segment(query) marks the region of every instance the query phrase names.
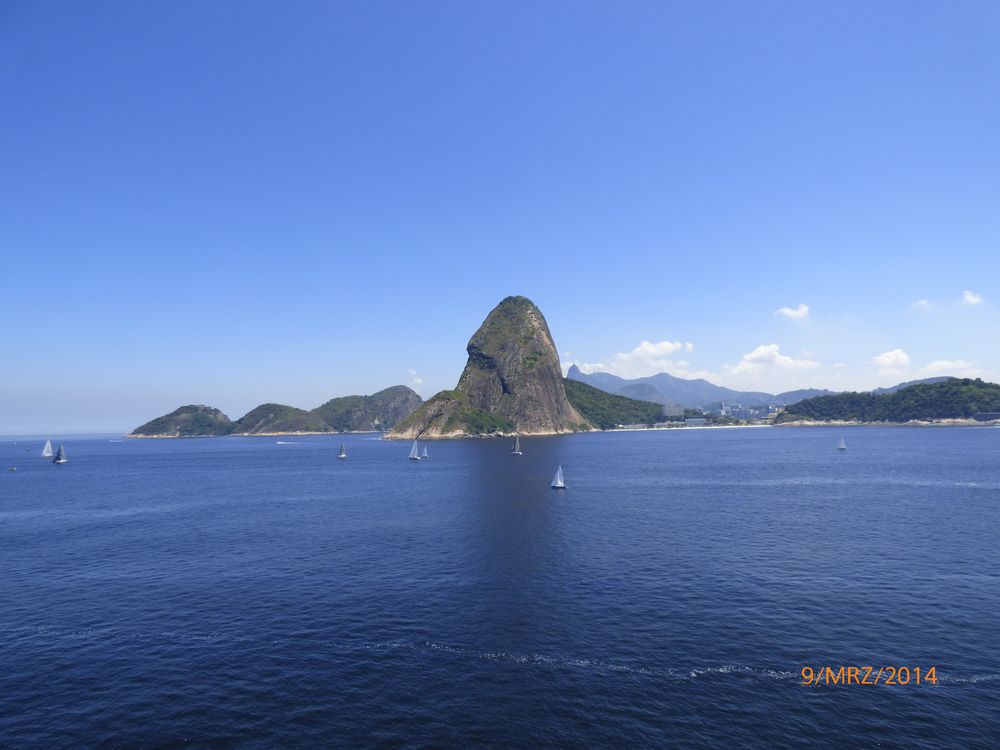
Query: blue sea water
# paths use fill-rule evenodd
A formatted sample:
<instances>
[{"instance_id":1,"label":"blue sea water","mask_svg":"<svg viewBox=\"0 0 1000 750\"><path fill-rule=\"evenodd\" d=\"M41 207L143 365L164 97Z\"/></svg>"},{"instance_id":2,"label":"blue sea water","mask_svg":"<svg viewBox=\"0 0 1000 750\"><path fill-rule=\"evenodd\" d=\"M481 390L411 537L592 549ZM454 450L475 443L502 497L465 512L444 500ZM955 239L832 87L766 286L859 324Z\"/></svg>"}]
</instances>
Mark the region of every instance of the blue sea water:
<instances>
[{"instance_id":1,"label":"blue sea water","mask_svg":"<svg viewBox=\"0 0 1000 750\"><path fill-rule=\"evenodd\" d=\"M66 439L70 463L57 467L38 456L42 441L0 441L0 746L7 748L533 747L1000 747L1000 429L875 427L657 431L522 439L524 456L511 456L506 440L431 442L429 461L407 461L408 444L347 435L348 460L335 459L340 436L171 440ZM800 669L830 665L936 666L937 685L801 685ZM557 463L563 465L569 489L555 492L548 485Z\"/></svg>"}]
</instances>

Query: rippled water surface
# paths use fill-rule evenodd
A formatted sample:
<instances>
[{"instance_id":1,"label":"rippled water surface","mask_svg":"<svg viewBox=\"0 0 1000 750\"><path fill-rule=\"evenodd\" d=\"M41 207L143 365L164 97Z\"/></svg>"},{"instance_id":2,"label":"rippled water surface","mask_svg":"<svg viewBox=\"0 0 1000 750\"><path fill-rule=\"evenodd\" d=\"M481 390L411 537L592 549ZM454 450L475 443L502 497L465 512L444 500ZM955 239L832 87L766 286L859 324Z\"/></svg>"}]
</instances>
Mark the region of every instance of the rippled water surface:
<instances>
[{"instance_id":1,"label":"rippled water surface","mask_svg":"<svg viewBox=\"0 0 1000 750\"><path fill-rule=\"evenodd\" d=\"M864 746L924 748L1000 746L1000 430L987 428L774 428L620 433L522 440L524 456L510 456L506 440L434 442L427 461L407 461L409 445L349 435L347 461L335 459L341 437L240 438L164 441L66 440L71 463L56 467L38 456L42 441L0 441L0 746L5 747L615 747ZM802 686L800 669L829 665L936 666L937 686ZM558 493L547 486L557 464L563 465L569 489ZM834 450L842 435L850 449Z\"/></svg>"}]
</instances>

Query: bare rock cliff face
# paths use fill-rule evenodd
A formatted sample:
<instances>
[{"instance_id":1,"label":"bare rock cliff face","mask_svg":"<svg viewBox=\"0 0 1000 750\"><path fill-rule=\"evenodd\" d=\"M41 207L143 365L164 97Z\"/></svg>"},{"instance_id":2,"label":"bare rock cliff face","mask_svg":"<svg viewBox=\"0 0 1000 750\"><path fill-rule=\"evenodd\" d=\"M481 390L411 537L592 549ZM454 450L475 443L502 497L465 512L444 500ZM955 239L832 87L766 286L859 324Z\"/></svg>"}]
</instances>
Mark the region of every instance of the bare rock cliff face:
<instances>
[{"instance_id":1,"label":"bare rock cliff face","mask_svg":"<svg viewBox=\"0 0 1000 750\"><path fill-rule=\"evenodd\" d=\"M395 428L389 437L407 438L456 436L493 433L550 434L591 429L591 425L572 407L566 397L557 351L546 322L540 310L527 297L506 297L489 315L467 344L468 361L455 390L441 392Z\"/></svg>"}]
</instances>

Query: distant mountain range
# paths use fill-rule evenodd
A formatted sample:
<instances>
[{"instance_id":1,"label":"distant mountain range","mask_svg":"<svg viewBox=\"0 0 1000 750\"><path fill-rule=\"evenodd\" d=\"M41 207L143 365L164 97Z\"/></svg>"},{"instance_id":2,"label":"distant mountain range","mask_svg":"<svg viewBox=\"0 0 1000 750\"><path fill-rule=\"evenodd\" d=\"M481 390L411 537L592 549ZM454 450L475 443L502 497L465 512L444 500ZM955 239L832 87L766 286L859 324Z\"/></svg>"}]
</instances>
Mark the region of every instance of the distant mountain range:
<instances>
[{"instance_id":1,"label":"distant mountain range","mask_svg":"<svg viewBox=\"0 0 1000 750\"><path fill-rule=\"evenodd\" d=\"M801 389L774 394L764 392L740 391L717 385L703 379L684 379L665 373L634 379L627 379L608 373L599 372L586 374L573 364L567 374L568 379L582 382L609 393L645 401L694 409L701 409L720 402L740 404L744 406L756 406L771 405L788 407L805 399L836 394L837 392L826 389ZM935 377L926 379L910 381L887 388L875 389L874 394L890 394L909 386L926 383L938 383L952 378L946 377Z\"/></svg>"},{"instance_id":2,"label":"distant mountain range","mask_svg":"<svg viewBox=\"0 0 1000 750\"><path fill-rule=\"evenodd\" d=\"M776 394L761 392L740 391L717 385L703 379L684 379L665 373L634 379L627 379L608 373L601 372L586 374L573 364L567 374L568 379L579 381L613 394L656 403L699 409L718 402L737 403L747 406L774 405L788 405L809 397L833 394L829 389L803 389Z\"/></svg>"}]
</instances>

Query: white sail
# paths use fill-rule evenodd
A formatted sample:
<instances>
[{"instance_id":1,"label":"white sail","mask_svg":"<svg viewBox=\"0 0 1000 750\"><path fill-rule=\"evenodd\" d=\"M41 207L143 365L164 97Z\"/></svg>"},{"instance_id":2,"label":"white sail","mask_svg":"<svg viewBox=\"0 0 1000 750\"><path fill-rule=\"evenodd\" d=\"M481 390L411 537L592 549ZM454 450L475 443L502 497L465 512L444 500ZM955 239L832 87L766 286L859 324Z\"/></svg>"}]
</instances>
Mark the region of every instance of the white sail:
<instances>
[{"instance_id":1,"label":"white sail","mask_svg":"<svg viewBox=\"0 0 1000 750\"><path fill-rule=\"evenodd\" d=\"M561 465L559 465L556 472L551 485L552 488L560 489L565 488L565 485Z\"/></svg>"},{"instance_id":2,"label":"white sail","mask_svg":"<svg viewBox=\"0 0 1000 750\"><path fill-rule=\"evenodd\" d=\"M409 459L419 461L420 459L417 441L415 440L412 445L412 447L409 455Z\"/></svg>"},{"instance_id":3,"label":"white sail","mask_svg":"<svg viewBox=\"0 0 1000 750\"><path fill-rule=\"evenodd\" d=\"M516 436L514 444L512 448L511 453L517 455L521 455L522 453L519 441L519 436Z\"/></svg>"},{"instance_id":4,"label":"white sail","mask_svg":"<svg viewBox=\"0 0 1000 750\"><path fill-rule=\"evenodd\" d=\"M342 442L340 448L339 453L337 457L343 459L347 457L346 444Z\"/></svg>"},{"instance_id":5,"label":"white sail","mask_svg":"<svg viewBox=\"0 0 1000 750\"><path fill-rule=\"evenodd\" d=\"M50 440L47 440L41 452L41 456L45 458L49 458L53 456L53 450L52 445Z\"/></svg>"},{"instance_id":6,"label":"white sail","mask_svg":"<svg viewBox=\"0 0 1000 750\"><path fill-rule=\"evenodd\" d=\"M428 450L426 446L425 446L422 453L421 458L429 458Z\"/></svg>"},{"instance_id":7,"label":"white sail","mask_svg":"<svg viewBox=\"0 0 1000 750\"><path fill-rule=\"evenodd\" d=\"M841 438L839 443L837 447L838 450L846 450L847 447L845 442L843 438Z\"/></svg>"}]
</instances>

